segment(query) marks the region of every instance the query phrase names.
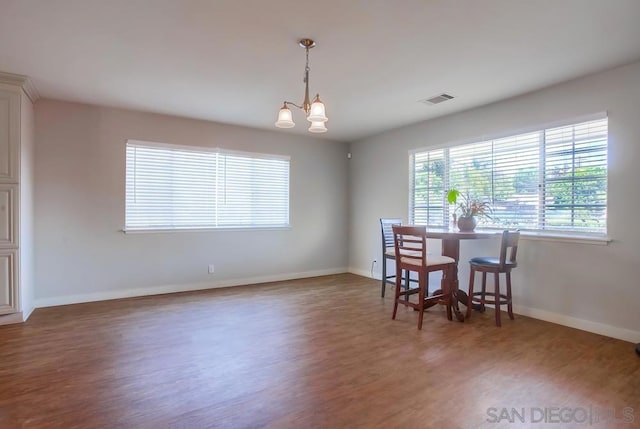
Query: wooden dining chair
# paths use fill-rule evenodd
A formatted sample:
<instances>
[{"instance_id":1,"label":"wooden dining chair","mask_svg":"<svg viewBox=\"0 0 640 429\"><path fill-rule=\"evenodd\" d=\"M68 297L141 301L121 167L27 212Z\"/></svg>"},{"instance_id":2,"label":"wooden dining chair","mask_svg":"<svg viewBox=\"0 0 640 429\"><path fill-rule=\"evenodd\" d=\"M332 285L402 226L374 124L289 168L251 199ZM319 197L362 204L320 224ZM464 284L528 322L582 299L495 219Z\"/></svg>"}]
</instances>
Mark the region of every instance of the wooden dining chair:
<instances>
[{"instance_id":1,"label":"wooden dining chair","mask_svg":"<svg viewBox=\"0 0 640 429\"><path fill-rule=\"evenodd\" d=\"M402 219L396 218L380 218L381 231L382 235L382 274L381 297L384 298L387 284L395 285L396 274L388 274L388 261L395 261L395 252L392 225L402 225ZM405 289L409 289L411 282L416 282L411 279L408 271L404 278L405 282Z\"/></svg>"},{"instance_id":2,"label":"wooden dining chair","mask_svg":"<svg viewBox=\"0 0 640 429\"><path fill-rule=\"evenodd\" d=\"M484 311L485 304L491 304L495 305L495 321L497 326L501 327L501 305L507 304L509 319L514 320L512 304L511 275L511 270L517 267L517 262L516 258L520 233L519 231L511 232L505 230L502 235L500 254L499 258L491 257L475 257L470 260L470 278L466 318L471 318L472 303L480 303L480 311ZM480 292L474 292L475 272L482 272L482 288ZM487 273L494 273L494 292L487 292L486 287L486 281ZM504 273L506 277L506 294L502 294L500 290L500 281L499 274Z\"/></svg>"},{"instance_id":3,"label":"wooden dining chair","mask_svg":"<svg viewBox=\"0 0 640 429\"><path fill-rule=\"evenodd\" d=\"M423 317L425 309L437 304L446 305L447 319L452 320L452 303L451 288L447 287L439 293L428 297L429 273L436 271L443 271L443 275L449 278L453 275L456 264L455 259L445 256L428 254L427 247L426 227L393 225L392 227L394 243L396 267L396 273L409 272L416 272L418 276L418 288L401 290L401 275L396 276L395 298L392 319L395 320L399 303L419 311L418 322L418 329L422 329ZM410 296L418 293L418 303L410 302Z\"/></svg>"}]
</instances>

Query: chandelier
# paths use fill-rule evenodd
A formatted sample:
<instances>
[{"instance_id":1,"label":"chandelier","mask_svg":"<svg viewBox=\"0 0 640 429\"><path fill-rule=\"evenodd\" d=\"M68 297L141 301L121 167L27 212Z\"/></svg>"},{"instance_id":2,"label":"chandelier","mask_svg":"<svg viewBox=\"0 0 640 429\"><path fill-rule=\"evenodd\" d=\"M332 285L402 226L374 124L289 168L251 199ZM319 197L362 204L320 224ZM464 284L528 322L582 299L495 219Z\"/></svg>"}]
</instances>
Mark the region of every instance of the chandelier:
<instances>
[{"instance_id":1,"label":"chandelier","mask_svg":"<svg viewBox=\"0 0 640 429\"><path fill-rule=\"evenodd\" d=\"M325 114L325 106L321 101L318 93L311 103L309 96L309 50L316 46L315 42L307 38L299 40L299 45L305 49L306 55L306 63L303 80L305 87L305 91L304 100L301 105L286 100L279 112L277 121L274 125L279 128L291 128L295 126L293 119L291 110L289 108L290 105L298 108L304 111L308 121L312 123L308 132L317 133L321 133L328 132L325 123L328 119Z\"/></svg>"}]
</instances>

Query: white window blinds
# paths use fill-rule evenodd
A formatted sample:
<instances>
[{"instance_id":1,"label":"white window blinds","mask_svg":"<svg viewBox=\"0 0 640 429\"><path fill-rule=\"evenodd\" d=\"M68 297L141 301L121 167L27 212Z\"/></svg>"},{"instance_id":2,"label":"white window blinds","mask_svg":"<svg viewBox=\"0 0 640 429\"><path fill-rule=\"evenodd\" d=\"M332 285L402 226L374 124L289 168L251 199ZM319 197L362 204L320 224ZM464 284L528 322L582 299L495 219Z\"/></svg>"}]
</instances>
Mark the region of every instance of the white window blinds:
<instances>
[{"instance_id":1,"label":"white window blinds","mask_svg":"<svg viewBox=\"0 0 640 429\"><path fill-rule=\"evenodd\" d=\"M445 186L445 150L434 150L436 151L414 153L413 158L412 185L411 201L412 211L412 223L436 226L444 226L445 211L449 209L445 206L444 192Z\"/></svg>"},{"instance_id":2,"label":"white window blinds","mask_svg":"<svg viewBox=\"0 0 640 429\"><path fill-rule=\"evenodd\" d=\"M126 205L125 230L158 230L249 227L281 227L289 225L289 179L290 159L286 157L159 144L135 141L128 141L126 148Z\"/></svg>"},{"instance_id":3,"label":"white window blinds","mask_svg":"<svg viewBox=\"0 0 640 429\"><path fill-rule=\"evenodd\" d=\"M523 230L545 230L596 233L606 233L607 181L607 154L608 120L604 117L593 120L432 151L416 152L411 157L412 170L410 219L415 223L442 226L448 225L452 209L446 202L446 190L453 188L490 203L492 207L492 219L487 221L484 226L502 228L519 228Z\"/></svg>"}]
</instances>

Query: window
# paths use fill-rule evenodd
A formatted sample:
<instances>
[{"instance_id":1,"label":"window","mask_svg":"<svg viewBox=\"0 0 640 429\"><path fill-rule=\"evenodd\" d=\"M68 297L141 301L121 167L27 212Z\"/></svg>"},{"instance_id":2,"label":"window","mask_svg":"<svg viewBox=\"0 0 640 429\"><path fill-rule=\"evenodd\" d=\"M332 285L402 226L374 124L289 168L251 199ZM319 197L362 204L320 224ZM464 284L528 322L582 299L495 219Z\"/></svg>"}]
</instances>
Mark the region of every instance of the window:
<instances>
[{"instance_id":1,"label":"window","mask_svg":"<svg viewBox=\"0 0 640 429\"><path fill-rule=\"evenodd\" d=\"M417 151L411 155L411 177L410 218L413 223L440 226L447 226L453 209L446 201L446 189L454 188L490 202L493 210L492 219L487 220L486 227L519 228L523 230L567 232L606 233L607 197L607 156L608 122L606 116L596 119L495 139L430 151Z\"/></svg>"},{"instance_id":2,"label":"window","mask_svg":"<svg viewBox=\"0 0 640 429\"><path fill-rule=\"evenodd\" d=\"M289 179L290 161L288 157L159 144L136 141L128 141L126 147L126 203L125 230L166 230L212 228L283 227L289 225Z\"/></svg>"}]
</instances>

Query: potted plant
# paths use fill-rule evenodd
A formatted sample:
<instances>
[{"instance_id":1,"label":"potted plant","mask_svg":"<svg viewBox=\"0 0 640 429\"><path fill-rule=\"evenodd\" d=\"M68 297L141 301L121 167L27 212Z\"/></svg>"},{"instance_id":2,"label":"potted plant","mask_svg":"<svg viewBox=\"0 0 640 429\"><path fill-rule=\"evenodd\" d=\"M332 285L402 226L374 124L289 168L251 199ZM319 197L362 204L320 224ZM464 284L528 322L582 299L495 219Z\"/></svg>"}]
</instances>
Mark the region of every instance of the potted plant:
<instances>
[{"instance_id":1,"label":"potted plant","mask_svg":"<svg viewBox=\"0 0 640 429\"><path fill-rule=\"evenodd\" d=\"M457 226L461 232L470 232L474 230L477 224L478 218L486 218L491 219L490 212L491 212L491 208L488 202L473 198L468 194L463 193L453 187L447 193L447 199L449 203L456 205L453 215L454 223L455 224L457 218Z\"/></svg>"}]
</instances>

